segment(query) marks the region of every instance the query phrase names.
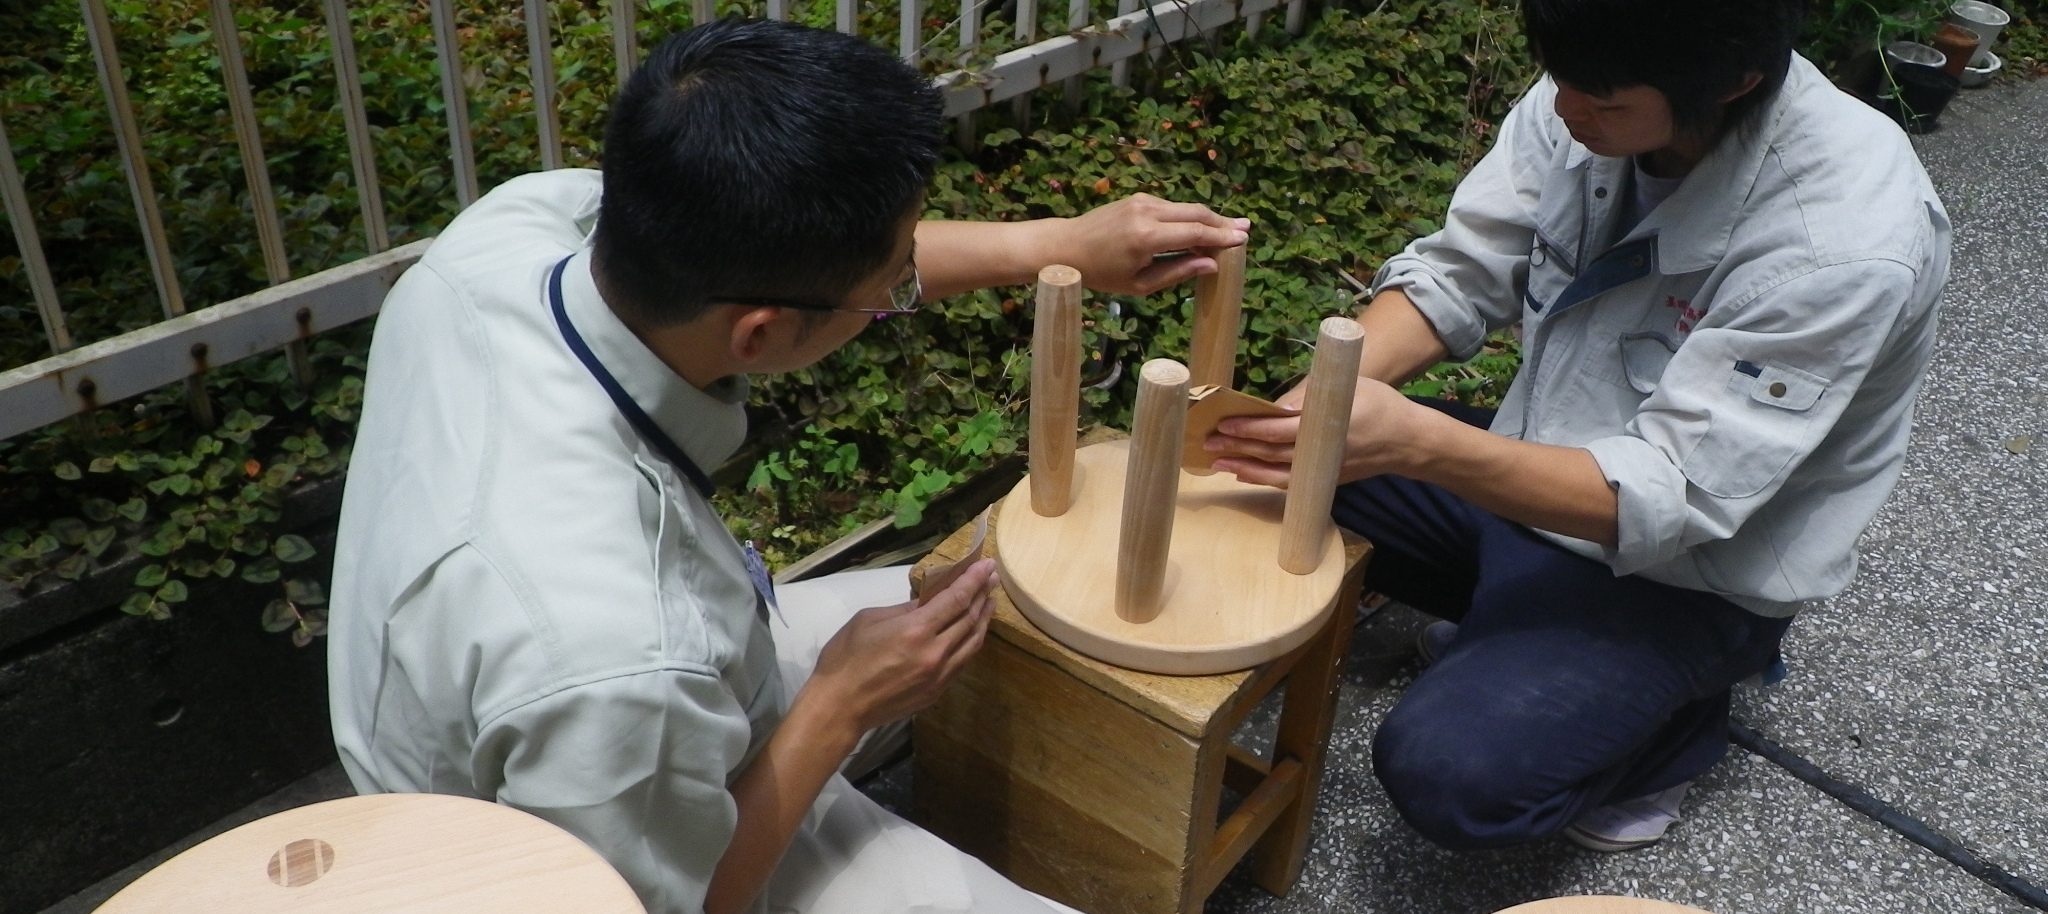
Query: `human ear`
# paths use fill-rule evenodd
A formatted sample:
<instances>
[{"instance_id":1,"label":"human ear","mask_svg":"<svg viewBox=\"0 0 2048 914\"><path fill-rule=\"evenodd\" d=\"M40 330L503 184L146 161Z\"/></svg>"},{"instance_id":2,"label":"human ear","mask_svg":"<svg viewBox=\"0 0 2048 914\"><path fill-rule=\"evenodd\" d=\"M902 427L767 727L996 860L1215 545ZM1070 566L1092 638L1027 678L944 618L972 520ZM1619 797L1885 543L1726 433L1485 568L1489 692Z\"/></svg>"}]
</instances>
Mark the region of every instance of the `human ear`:
<instances>
[{"instance_id":1,"label":"human ear","mask_svg":"<svg viewBox=\"0 0 2048 914\"><path fill-rule=\"evenodd\" d=\"M1762 82L1762 74L1753 71L1746 74L1740 86L1735 90L1719 99L1720 103L1727 104L1753 91Z\"/></svg>"},{"instance_id":2,"label":"human ear","mask_svg":"<svg viewBox=\"0 0 2048 914\"><path fill-rule=\"evenodd\" d=\"M775 338L782 331L778 324L783 309L764 306L743 308L732 320L729 337L730 354L741 365L754 365L775 346Z\"/></svg>"}]
</instances>

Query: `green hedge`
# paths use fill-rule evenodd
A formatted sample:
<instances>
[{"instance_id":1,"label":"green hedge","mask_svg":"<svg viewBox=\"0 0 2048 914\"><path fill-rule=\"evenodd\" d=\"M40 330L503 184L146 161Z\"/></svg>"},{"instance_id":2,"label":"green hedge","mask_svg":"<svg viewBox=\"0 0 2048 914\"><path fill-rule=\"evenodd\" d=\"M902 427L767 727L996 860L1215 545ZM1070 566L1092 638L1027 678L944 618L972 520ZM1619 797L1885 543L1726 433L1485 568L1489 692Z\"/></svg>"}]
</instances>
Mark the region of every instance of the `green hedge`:
<instances>
[{"instance_id":1,"label":"green hedge","mask_svg":"<svg viewBox=\"0 0 2048 914\"><path fill-rule=\"evenodd\" d=\"M1456 179L1489 144L1491 129L1533 74L1507 2L1385 0L1365 12L1329 8L1297 39L1270 25L1254 40L1234 26L1134 66L1130 91L1091 74L1077 113L1039 92L1028 122L1010 123L1008 106L978 115L979 150L949 153L929 196L932 216L1001 219L1073 214L1135 190L1205 203L1255 221L1241 362L1247 388L1275 394L1304 369L1316 320L1351 308L1357 282L1414 236L1434 229ZM291 384L280 356L251 359L212 372L203 380L226 422L210 433L193 426L177 386L0 443L0 578L22 586L85 575L130 535L150 557L127 609L162 616L202 577L280 578L308 554L301 540L273 535L282 489L345 468L369 327L328 333L313 349L319 381L309 390ZM760 382L753 410L767 423L801 430L772 446L744 485L719 497L734 530L783 563L875 517L915 518L928 496L1019 447L1028 370L1026 289L961 295L914 319L884 322L816 368ZM76 337L83 343L152 323L160 316L77 13L69 0L39 0L0 8L0 105L31 191ZM112 8L179 274L194 307L257 290L263 277L202 0L115 1ZM238 17L295 270L303 275L365 254L318 4L238 3ZM355 3L354 20L393 244L433 233L453 215L441 103L425 4L400 0ZM460 11L480 173L486 186L538 166L519 9L501 3ZM553 2L563 128L571 164L591 164L613 73L604 2ZM1088 344L1129 369L1151 355L1185 356L1190 288L1120 302L1120 321L1092 301ZM19 258L0 246L0 370L47 354ZM1471 364L1440 367L1410 391L1485 402L1500 395L1518 360L1512 341L1498 338ZM318 590L298 581L265 617L303 640L319 628ZM987 22L982 52L962 58L951 30L934 38L927 67L978 66L1013 41L1007 21ZM1128 422L1129 373L1116 386L1087 393L1083 418L1118 425ZM689 22L685 0L642 2L642 46ZM863 34L895 35L894 5L863 4ZM2012 52L2040 45L2040 30L2024 19L2010 31ZM928 28L952 21L960 0L930 4ZM829 3L794 4L807 22L829 24ZM1047 5L1041 35L1063 31L1064 11ZM721 13L759 13L747 3L721 2ZM1095 0L1097 20L1112 14L1114 0Z\"/></svg>"}]
</instances>

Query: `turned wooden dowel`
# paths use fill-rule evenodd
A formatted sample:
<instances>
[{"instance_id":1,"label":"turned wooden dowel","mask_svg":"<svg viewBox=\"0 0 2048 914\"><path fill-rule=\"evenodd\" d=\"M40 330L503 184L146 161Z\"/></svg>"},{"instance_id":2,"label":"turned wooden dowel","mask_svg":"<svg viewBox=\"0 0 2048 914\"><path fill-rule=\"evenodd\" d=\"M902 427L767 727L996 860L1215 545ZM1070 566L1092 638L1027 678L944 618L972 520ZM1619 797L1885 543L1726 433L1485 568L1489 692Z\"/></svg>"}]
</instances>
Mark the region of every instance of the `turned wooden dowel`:
<instances>
[{"instance_id":1,"label":"turned wooden dowel","mask_svg":"<svg viewBox=\"0 0 2048 914\"><path fill-rule=\"evenodd\" d=\"M1120 618L1133 623L1150 622L1160 611L1175 517L1180 471L1180 457L1188 404L1189 371L1182 364L1164 358L1146 362L1141 371L1123 496L1117 566L1116 611Z\"/></svg>"},{"instance_id":2,"label":"turned wooden dowel","mask_svg":"<svg viewBox=\"0 0 2048 914\"><path fill-rule=\"evenodd\" d=\"M1362 349L1363 331L1358 322L1346 317L1328 317L1322 322L1309 376L1287 493L1280 540L1279 563L1286 572L1302 575L1314 572L1320 564L1333 523L1330 514L1337 481L1344 457L1348 427Z\"/></svg>"},{"instance_id":3,"label":"turned wooden dowel","mask_svg":"<svg viewBox=\"0 0 2048 914\"><path fill-rule=\"evenodd\" d=\"M1239 334L1247 250L1241 245L1220 251L1216 256L1218 272L1197 278L1195 316L1188 369L1192 388L1211 385L1234 390L1234 367Z\"/></svg>"},{"instance_id":4,"label":"turned wooden dowel","mask_svg":"<svg viewBox=\"0 0 2048 914\"><path fill-rule=\"evenodd\" d=\"M1073 502L1074 456L1077 434L1082 317L1082 277L1078 270L1061 264L1042 268L1039 277L1032 348L1029 459L1032 510L1040 516L1056 517L1064 514Z\"/></svg>"}]
</instances>

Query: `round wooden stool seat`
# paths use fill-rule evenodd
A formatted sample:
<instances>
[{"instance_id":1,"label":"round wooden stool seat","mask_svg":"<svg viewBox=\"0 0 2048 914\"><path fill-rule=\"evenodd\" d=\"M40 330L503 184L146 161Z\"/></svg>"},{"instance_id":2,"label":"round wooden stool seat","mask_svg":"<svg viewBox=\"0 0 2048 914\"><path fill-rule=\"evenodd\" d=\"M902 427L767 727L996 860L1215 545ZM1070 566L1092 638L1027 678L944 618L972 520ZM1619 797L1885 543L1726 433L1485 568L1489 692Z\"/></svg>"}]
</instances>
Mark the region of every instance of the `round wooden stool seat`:
<instances>
[{"instance_id":1,"label":"round wooden stool seat","mask_svg":"<svg viewBox=\"0 0 2048 914\"><path fill-rule=\"evenodd\" d=\"M384 794L341 799L289 810L241 826L199 844L145 874L99 908L97 914L239 914L431 912L491 914L645 914L633 890L601 857L569 833L528 813L480 800L429 794Z\"/></svg>"},{"instance_id":2,"label":"round wooden stool seat","mask_svg":"<svg viewBox=\"0 0 2048 914\"><path fill-rule=\"evenodd\" d=\"M1712 914L1695 908L1657 900L1616 896L1574 896L1547 899L1526 903L1502 910L1497 914Z\"/></svg>"},{"instance_id":3,"label":"round wooden stool seat","mask_svg":"<svg viewBox=\"0 0 2048 914\"><path fill-rule=\"evenodd\" d=\"M1176 675L1209 675L1246 669L1284 655L1307 641L1327 619L1345 574L1344 545L1333 526L1326 535L1319 568L1305 576L1289 573L1278 564L1285 491L1243 483L1226 474L1180 476L1161 610L1146 623L1127 622L1116 613L1117 562L1129 441L1111 441L1080 448L1075 454L1072 505L1061 517L1042 517L1033 511L1029 476L1003 501L997 520L996 551L1004 588L1022 613L1046 633L1074 651L1129 669Z\"/></svg>"}]
</instances>

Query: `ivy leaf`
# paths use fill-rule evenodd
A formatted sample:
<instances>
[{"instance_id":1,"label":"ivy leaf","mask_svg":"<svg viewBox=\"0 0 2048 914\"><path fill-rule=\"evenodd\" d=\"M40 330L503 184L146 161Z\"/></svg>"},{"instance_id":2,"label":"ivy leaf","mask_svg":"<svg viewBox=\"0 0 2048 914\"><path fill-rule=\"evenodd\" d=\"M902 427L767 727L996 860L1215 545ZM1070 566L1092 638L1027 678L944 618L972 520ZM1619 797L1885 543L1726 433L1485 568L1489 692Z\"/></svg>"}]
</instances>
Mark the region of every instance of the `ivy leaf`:
<instances>
[{"instance_id":1,"label":"ivy leaf","mask_svg":"<svg viewBox=\"0 0 2048 914\"><path fill-rule=\"evenodd\" d=\"M189 598L189 587L183 580L173 579L163 584L157 591L155 595L158 600L167 603L178 603L183 602Z\"/></svg>"},{"instance_id":2,"label":"ivy leaf","mask_svg":"<svg viewBox=\"0 0 2048 914\"><path fill-rule=\"evenodd\" d=\"M299 613L291 603L284 599L272 599L262 611L261 622L264 631L272 633L279 633L298 626L300 621Z\"/></svg>"},{"instance_id":3,"label":"ivy leaf","mask_svg":"<svg viewBox=\"0 0 2048 914\"><path fill-rule=\"evenodd\" d=\"M90 566L90 555L81 552L74 554L56 565L53 570L56 575L61 578L75 581L81 578Z\"/></svg>"},{"instance_id":4,"label":"ivy leaf","mask_svg":"<svg viewBox=\"0 0 2048 914\"><path fill-rule=\"evenodd\" d=\"M137 592L131 594L120 606L121 611L130 615L140 616L149 614L151 605L155 600L149 592Z\"/></svg>"},{"instance_id":5,"label":"ivy leaf","mask_svg":"<svg viewBox=\"0 0 2048 914\"><path fill-rule=\"evenodd\" d=\"M112 527L101 527L91 530L83 544L83 548L87 554L97 557L104 553L111 545L118 532Z\"/></svg>"},{"instance_id":6,"label":"ivy leaf","mask_svg":"<svg viewBox=\"0 0 2048 914\"><path fill-rule=\"evenodd\" d=\"M117 509L112 501L102 498L88 498L81 503L81 511L90 520L97 523L105 523L113 520L116 515Z\"/></svg>"},{"instance_id":7,"label":"ivy leaf","mask_svg":"<svg viewBox=\"0 0 2048 914\"><path fill-rule=\"evenodd\" d=\"M110 457L99 457L90 462L87 469L92 473L101 474L111 472L116 469L115 461Z\"/></svg>"},{"instance_id":8,"label":"ivy leaf","mask_svg":"<svg viewBox=\"0 0 2048 914\"><path fill-rule=\"evenodd\" d=\"M135 497L125 502L115 509L117 514L133 522L141 522L147 515L147 504L141 497Z\"/></svg>"},{"instance_id":9,"label":"ivy leaf","mask_svg":"<svg viewBox=\"0 0 2048 914\"><path fill-rule=\"evenodd\" d=\"M250 583L263 584L277 581L282 575L276 560L265 558L243 566L240 575L241 579Z\"/></svg>"},{"instance_id":10,"label":"ivy leaf","mask_svg":"<svg viewBox=\"0 0 2048 914\"><path fill-rule=\"evenodd\" d=\"M228 578L234 574L237 564L232 558L222 556L213 563L210 570L213 575L222 578Z\"/></svg>"},{"instance_id":11,"label":"ivy leaf","mask_svg":"<svg viewBox=\"0 0 2048 914\"><path fill-rule=\"evenodd\" d=\"M318 553L304 537L294 534L287 534L276 538L272 545L272 552L279 560L289 563L303 562L314 557Z\"/></svg>"},{"instance_id":12,"label":"ivy leaf","mask_svg":"<svg viewBox=\"0 0 2048 914\"><path fill-rule=\"evenodd\" d=\"M48 529L49 533L57 537L62 544L68 546L77 546L83 543L89 531L85 522L77 518L65 517L50 522Z\"/></svg>"},{"instance_id":13,"label":"ivy leaf","mask_svg":"<svg viewBox=\"0 0 2048 914\"><path fill-rule=\"evenodd\" d=\"M69 460L56 465L53 469L54 474L60 479L68 481L75 481L82 478L82 474L79 468Z\"/></svg>"},{"instance_id":14,"label":"ivy leaf","mask_svg":"<svg viewBox=\"0 0 2048 914\"><path fill-rule=\"evenodd\" d=\"M164 583L169 575L164 565L152 564L140 569L134 579L134 584L139 587L148 588L154 588Z\"/></svg>"},{"instance_id":15,"label":"ivy leaf","mask_svg":"<svg viewBox=\"0 0 2048 914\"><path fill-rule=\"evenodd\" d=\"M286 598L296 605L313 606L325 604L327 600L323 587L317 580L297 578L285 581Z\"/></svg>"}]
</instances>

